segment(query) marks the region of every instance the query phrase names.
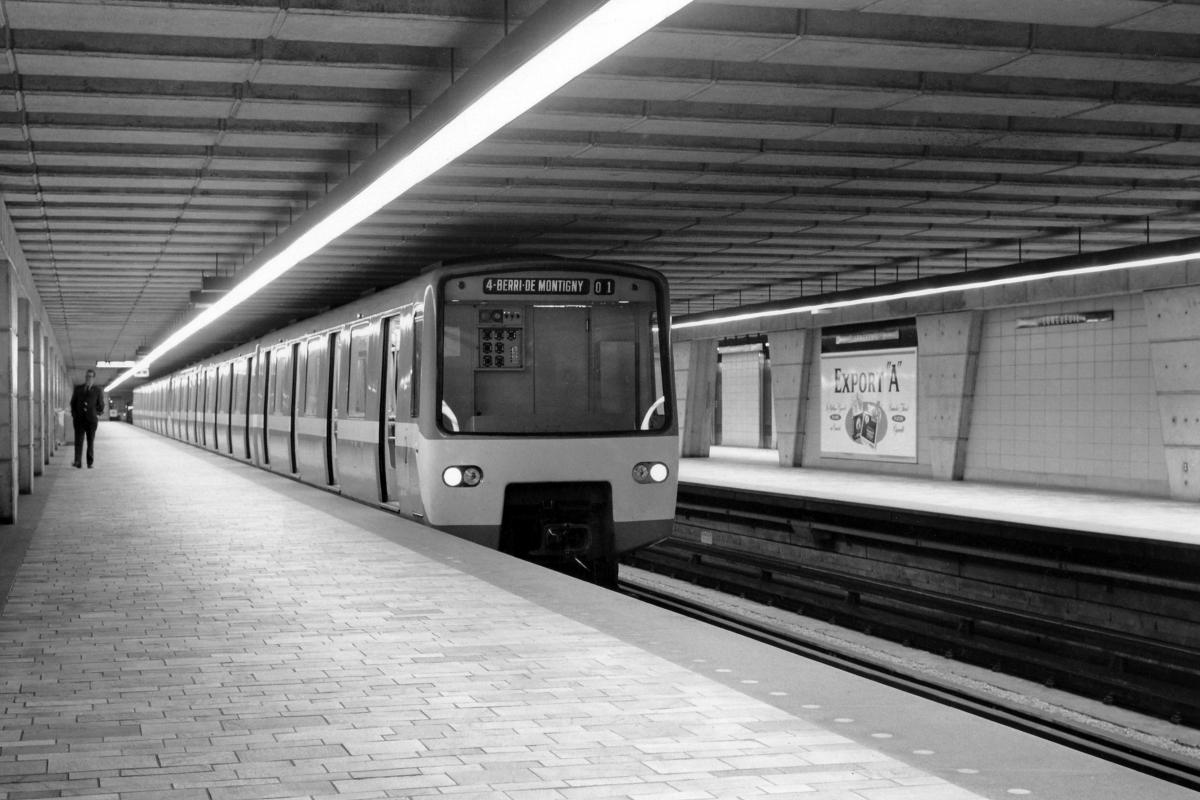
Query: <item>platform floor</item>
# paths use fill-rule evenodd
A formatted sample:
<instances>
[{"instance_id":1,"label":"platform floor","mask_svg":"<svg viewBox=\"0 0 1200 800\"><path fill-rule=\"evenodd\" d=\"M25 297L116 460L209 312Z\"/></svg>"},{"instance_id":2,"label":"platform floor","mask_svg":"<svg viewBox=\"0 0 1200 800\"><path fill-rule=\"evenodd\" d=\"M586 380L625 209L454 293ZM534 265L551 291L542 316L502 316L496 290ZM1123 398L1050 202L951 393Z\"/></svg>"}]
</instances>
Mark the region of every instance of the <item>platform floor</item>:
<instances>
[{"instance_id":1,"label":"platform floor","mask_svg":"<svg viewBox=\"0 0 1200 800\"><path fill-rule=\"evenodd\" d=\"M1200 507L1198 503L1096 492L959 481L945 481L824 469L780 467L776 451L747 448L712 447L709 458L690 458L680 461L680 480L686 483L740 489L1036 525L1110 535L1159 539L1200 545Z\"/></svg>"},{"instance_id":2,"label":"platform floor","mask_svg":"<svg viewBox=\"0 0 1200 800\"><path fill-rule=\"evenodd\" d=\"M22 523L0 533L9 542L30 539L0 616L0 798L84 797L93 800L436 797L511 800L798 798L813 800L959 800L1024 796L1066 800L1184 799L1192 793L912 696L821 666L403 521L386 513L118 423L104 423L97 436L97 469L74 470L62 450L22 506Z\"/></svg>"}]
</instances>

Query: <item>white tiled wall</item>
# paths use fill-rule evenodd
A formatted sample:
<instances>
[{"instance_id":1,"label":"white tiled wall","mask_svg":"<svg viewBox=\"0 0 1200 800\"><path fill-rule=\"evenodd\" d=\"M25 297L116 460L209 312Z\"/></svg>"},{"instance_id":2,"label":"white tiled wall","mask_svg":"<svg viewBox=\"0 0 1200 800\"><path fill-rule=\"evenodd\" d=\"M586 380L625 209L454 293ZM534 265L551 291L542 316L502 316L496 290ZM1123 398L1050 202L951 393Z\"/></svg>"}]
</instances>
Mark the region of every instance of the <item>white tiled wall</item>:
<instances>
[{"instance_id":1,"label":"white tiled wall","mask_svg":"<svg viewBox=\"0 0 1200 800\"><path fill-rule=\"evenodd\" d=\"M1134 295L997 310L986 314L967 451L966 479L1020 482L1166 495L1167 480L1142 300ZM1114 321L1039 328L1016 328L1017 319L1066 312L1109 310L1114 310Z\"/></svg>"},{"instance_id":2,"label":"white tiled wall","mask_svg":"<svg viewBox=\"0 0 1200 800\"><path fill-rule=\"evenodd\" d=\"M726 446L758 447L760 443L761 396L761 374L763 359L761 352L734 352L722 354L719 368L721 376L721 441L717 443Z\"/></svg>"}]
</instances>

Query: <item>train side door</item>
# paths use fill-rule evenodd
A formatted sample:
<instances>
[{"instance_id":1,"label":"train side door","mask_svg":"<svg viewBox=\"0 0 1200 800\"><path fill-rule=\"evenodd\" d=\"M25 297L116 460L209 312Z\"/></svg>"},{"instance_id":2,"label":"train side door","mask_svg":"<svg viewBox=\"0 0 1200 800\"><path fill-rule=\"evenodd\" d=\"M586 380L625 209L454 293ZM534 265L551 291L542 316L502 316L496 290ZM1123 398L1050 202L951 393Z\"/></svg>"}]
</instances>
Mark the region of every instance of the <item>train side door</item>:
<instances>
[{"instance_id":1,"label":"train side door","mask_svg":"<svg viewBox=\"0 0 1200 800\"><path fill-rule=\"evenodd\" d=\"M240 358L233 364L233 393L231 407L231 442L234 454L241 459L251 458L249 417L251 408L250 401L252 392L251 379L253 364L253 356Z\"/></svg>"},{"instance_id":2,"label":"train side door","mask_svg":"<svg viewBox=\"0 0 1200 800\"><path fill-rule=\"evenodd\" d=\"M203 369L197 369L196 374L196 445L205 446L209 440L205 437L206 429L204 425L204 402L208 395L209 376Z\"/></svg>"},{"instance_id":3,"label":"train side door","mask_svg":"<svg viewBox=\"0 0 1200 800\"><path fill-rule=\"evenodd\" d=\"M396 470L397 425L394 377L395 367L395 355L399 336L400 316L394 316L383 319L381 332L383 356L382 363L382 406L380 418L381 430L380 445L381 449L382 497L383 503L398 509L399 503L396 487L397 483Z\"/></svg>"},{"instance_id":4,"label":"train side door","mask_svg":"<svg viewBox=\"0 0 1200 800\"><path fill-rule=\"evenodd\" d=\"M299 470L296 460L296 396L299 372L298 368L299 344L295 342L280 353L281 372L279 384L280 394L277 411L284 416L283 425L286 432L284 450L286 454L284 461L290 473L296 475Z\"/></svg>"},{"instance_id":5,"label":"train side door","mask_svg":"<svg viewBox=\"0 0 1200 800\"><path fill-rule=\"evenodd\" d=\"M202 373L198 370L189 375L187 423L187 441L196 444L200 444L201 426L200 428L201 393Z\"/></svg>"},{"instance_id":6,"label":"train side door","mask_svg":"<svg viewBox=\"0 0 1200 800\"><path fill-rule=\"evenodd\" d=\"M188 433L187 429L188 423L188 397L190 390L190 380L188 376L182 376L176 379L175 390L172 395L175 406L175 417L173 433L175 438L186 442Z\"/></svg>"},{"instance_id":7,"label":"train side door","mask_svg":"<svg viewBox=\"0 0 1200 800\"><path fill-rule=\"evenodd\" d=\"M216 451L221 449L219 437L220 421L219 399L221 395L220 386L220 367L211 367L206 370L205 428L206 446Z\"/></svg>"},{"instance_id":8,"label":"train side door","mask_svg":"<svg viewBox=\"0 0 1200 800\"><path fill-rule=\"evenodd\" d=\"M270 458L269 463L272 470L286 474L296 474L294 441L295 419L294 394L296 386L295 355L296 344L288 344L276 348L273 353L268 382L267 436Z\"/></svg>"},{"instance_id":9,"label":"train side door","mask_svg":"<svg viewBox=\"0 0 1200 800\"><path fill-rule=\"evenodd\" d=\"M265 465L264 439L265 427L265 379L266 359L269 352L256 347L255 353L249 360L249 382L247 402L247 447L249 456L255 465Z\"/></svg>"},{"instance_id":10,"label":"train side door","mask_svg":"<svg viewBox=\"0 0 1200 800\"><path fill-rule=\"evenodd\" d=\"M256 375L256 390L255 407L261 414L261 419L257 433L261 452L261 465L270 466L270 451L268 445L268 418L269 410L275 388L275 383L272 365L272 350L260 350Z\"/></svg>"},{"instance_id":11,"label":"train side door","mask_svg":"<svg viewBox=\"0 0 1200 800\"><path fill-rule=\"evenodd\" d=\"M173 438L178 438L177 432L179 396L183 393L179 377L173 376L168 381L168 388L166 397L160 403L166 416L166 427L165 434Z\"/></svg>"},{"instance_id":12,"label":"train side door","mask_svg":"<svg viewBox=\"0 0 1200 800\"><path fill-rule=\"evenodd\" d=\"M216 447L220 452L232 454L233 450L232 442L233 396L233 363L216 367L216 376L217 398L215 404L217 414L215 422L216 434Z\"/></svg>"},{"instance_id":13,"label":"train side door","mask_svg":"<svg viewBox=\"0 0 1200 800\"><path fill-rule=\"evenodd\" d=\"M339 481L337 466L337 427L340 414L340 405L339 400L340 388L343 384L342 369L343 359L338 332L334 331L328 335L327 352L329 379L327 384L326 417L327 433L326 466L328 486L337 486Z\"/></svg>"},{"instance_id":14,"label":"train side door","mask_svg":"<svg viewBox=\"0 0 1200 800\"><path fill-rule=\"evenodd\" d=\"M385 502L405 515L423 517L415 449L419 446L416 419L418 411L414 394L414 318L410 312L387 318L384 325L384 340L386 344L384 367L384 421L385 429L383 462L385 466Z\"/></svg>"},{"instance_id":15,"label":"train side door","mask_svg":"<svg viewBox=\"0 0 1200 800\"><path fill-rule=\"evenodd\" d=\"M185 440L192 443L198 443L197 412L197 403L198 399L197 390L198 373L188 373L187 379L186 398L186 404L184 418Z\"/></svg>"},{"instance_id":16,"label":"train side door","mask_svg":"<svg viewBox=\"0 0 1200 800\"><path fill-rule=\"evenodd\" d=\"M377 504L383 499L383 464L384 448L379 444L385 432L380 416L383 411L379 388L383 373L382 363L386 355L378 321L365 321L351 327L340 336L337 359L337 384L334 388L334 431L336 446L334 467L338 486L343 494Z\"/></svg>"},{"instance_id":17,"label":"train side door","mask_svg":"<svg viewBox=\"0 0 1200 800\"><path fill-rule=\"evenodd\" d=\"M208 368L203 370L204 381L203 386L203 395L201 418L201 443L205 448L216 449L216 408L217 390L215 369Z\"/></svg>"}]
</instances>

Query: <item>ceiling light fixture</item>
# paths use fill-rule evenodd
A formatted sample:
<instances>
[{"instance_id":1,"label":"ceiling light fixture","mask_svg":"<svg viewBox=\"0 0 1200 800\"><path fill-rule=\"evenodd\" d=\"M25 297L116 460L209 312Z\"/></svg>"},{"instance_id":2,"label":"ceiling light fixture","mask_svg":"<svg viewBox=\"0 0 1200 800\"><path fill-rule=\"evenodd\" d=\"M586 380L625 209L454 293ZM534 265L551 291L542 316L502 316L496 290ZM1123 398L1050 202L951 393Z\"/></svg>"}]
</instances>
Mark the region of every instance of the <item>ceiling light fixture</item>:
<instances>
[{"instance_id":1,"label":"ceiling light fixture","mask_svg":"<svg viewBox=\"0 0 1200 800\"><path fill-rule=\"evenodd\" d=\"M1054 278L1169 265L1200 259L1200 239L1190 238L1176 242L1120 249L1082 257L1072 256L978 271L976 275L992 273L993 277L964 278L961 273L952 277L956 280L946 280L946 276L908 281L911 288L884 292L873 287L865 290L851 290L844 299L794 304L775 304L755 310L710 313L672 322L672 330L678 330L754 320L801 313L820 314L849 307L1024 283Z\"/></svg>"},{"instance_id":2,"label":"ceiling light fixture","mask_svg":"<svg viewBox=\"0 0 1200 800\"><path fill-rule=\"evenodd\" d=\"M586 70L595 65L691 2L687 0L610 0L588 14L544 48L526 60L366 186L239 282L223 297L150 351L137 365L104 388L112 390L210 324L316 252L479 143ZM557 3L565 9L597 5L592 1ZM514 36L530 25L532 18L516 29Z\"/></svg>"}]
</instances>

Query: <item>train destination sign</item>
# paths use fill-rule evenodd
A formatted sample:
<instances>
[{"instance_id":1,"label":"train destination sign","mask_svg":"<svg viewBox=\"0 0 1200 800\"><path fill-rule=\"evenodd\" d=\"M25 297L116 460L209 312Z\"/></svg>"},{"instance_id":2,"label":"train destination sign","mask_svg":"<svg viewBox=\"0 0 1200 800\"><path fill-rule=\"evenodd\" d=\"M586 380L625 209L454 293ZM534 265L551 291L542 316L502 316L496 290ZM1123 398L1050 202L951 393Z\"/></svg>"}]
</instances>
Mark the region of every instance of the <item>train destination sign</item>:
<instances>
[{"instance_id":1,"label":"train destination sign","mask_svg":"<svg viewBox=\"0 0 1200 800\"><path fill-rule=\"evenodd\" d=\"M483 293L488 294L555 295L612 295L615 291L615 281L611 279L594 279L580 278L511 276L513 277L490 277L483 280Z\"/></svg>"}]
</instances>

